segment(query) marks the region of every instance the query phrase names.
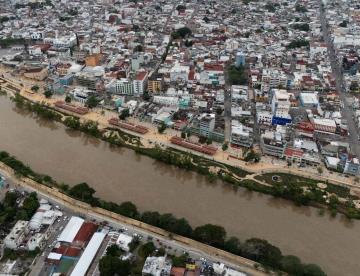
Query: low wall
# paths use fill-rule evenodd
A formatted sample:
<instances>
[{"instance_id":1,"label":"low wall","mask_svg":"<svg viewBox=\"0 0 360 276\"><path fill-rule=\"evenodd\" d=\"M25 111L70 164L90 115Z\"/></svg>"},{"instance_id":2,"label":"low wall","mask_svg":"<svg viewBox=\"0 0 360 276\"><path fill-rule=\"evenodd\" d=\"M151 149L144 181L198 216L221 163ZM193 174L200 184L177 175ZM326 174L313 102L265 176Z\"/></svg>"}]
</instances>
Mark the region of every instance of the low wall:
<instances>
[{"instance_id":1,"label":"low wall","mask_svg":"<svg viewBox=\"0 0 360 276\"><path fill-rule=\"evenodd\" d=\"M250 260L230 253L185 237L174 234L154 226L115 213L98 207L93 207L88 204L72 198L69 196L61 192L56 188L52 188L34 181L28 178L20 178L16 179L16 184L29 187L36 191L44 194L53 199L61 202L69 208L70 208L74 211L84 215L91 214L91 213L110 219L139 228L145 231L161 236L165 238L174 240L181 244L192 248L196 251L200 251L224 260L224 261L246 267L258 275L267 275L254 269L256 262ZM0 162L0 169L8 173L7 177L16 178L14 171L11 168Z\"/></svg>"}]
</instances>

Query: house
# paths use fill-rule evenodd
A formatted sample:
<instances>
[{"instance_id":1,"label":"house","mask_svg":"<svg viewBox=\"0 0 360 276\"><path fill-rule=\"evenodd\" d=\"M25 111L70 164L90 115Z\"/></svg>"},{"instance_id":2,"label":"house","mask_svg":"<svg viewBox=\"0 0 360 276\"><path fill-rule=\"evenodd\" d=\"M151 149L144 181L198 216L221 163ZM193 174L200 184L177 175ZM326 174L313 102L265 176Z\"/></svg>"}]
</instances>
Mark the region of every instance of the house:
<instances>
[{"instance_id":1,"label":"house","mask_svg":"<svg viewBox=\"0 0 360 276\"><path fill-rule=\"evenodd\" d=\"M4 240L4 244L6 248L15 249L19 248L19 246L23 243L26 236L29 231L28 225L29 223L28 221L20 220L16 222L16 223L10 232L5 238Z\"/></svg>"}]
</instances>

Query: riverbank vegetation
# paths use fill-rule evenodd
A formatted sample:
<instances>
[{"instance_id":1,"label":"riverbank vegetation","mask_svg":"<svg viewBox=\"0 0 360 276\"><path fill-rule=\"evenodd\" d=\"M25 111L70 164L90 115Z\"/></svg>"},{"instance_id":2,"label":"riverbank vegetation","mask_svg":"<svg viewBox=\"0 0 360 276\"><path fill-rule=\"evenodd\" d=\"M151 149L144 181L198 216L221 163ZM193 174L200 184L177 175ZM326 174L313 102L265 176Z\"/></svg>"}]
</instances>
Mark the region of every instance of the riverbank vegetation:
<instances>
[{"instance_id":1,"label":"riverbank vegetation","mask_svg":"<svg viewBox=\"0 0 360 276\"><path fill-rule=\"evenodd\" d=\"M360 219L360 210L355 207L354 200L359 200L358 197L350 193L350 188L344 186L336 185L329 183L294 175L282 173L269 173L254 177L256 179L265 182L271 185L272 194L294 201L297 205L310 205L314 203L328 206L331 215L335 216L337 212L342 212L348 219Z\"/></svg>"},{"instance_id":2,"label":"riverbank vegetation","mask_svg":"<svg viewBox=\"0 0 360 276\"><path fill-rule=\"evenodd\" d=\"M249 173L241 169L196 155L168 147L165 149L159 146L150 148L142 147L140 138L122 131L118 129L110 128L100 131L97 122L89 121L82 122L78 117L64 115L54 110L47 106L31 102L18 94L16 94L13 100L19 108L24 108L46 119L59 121L69 128L80 131L92 136L103 140L114 146L131 148L138 154L142 154L161 162L186 170L196 172L207 177L209 182L213 182L218 178L231 185L244 187L249 190L267 194L293 201L298 205L311 205L317 207L322 207L327 206L333 216L338 212L344 213L348 219L360 219L360 210L356 208L353 200L358 198L351 195L349 188L327 183L325 189L318 186L319 181L311 179L298 177L294 175L276 174L281 176L275 181L271 179L274 174L264 174L260 176L256 176L254 180L250 179L244 179ZM36 174L34 180L47 185L53 185L51 178ZM22 170L27 170L26 166L18 169ZM29 176L28 172L25 171L25 176Z\"/></svg>"},{"instance_id":3,"label":"riverbank vegetation","mask_svg":"<svg viewBox=\"0 0 360 276\"><path fill-rule=\"evenodd\" d=\"M203 243L228 251L231 253L253 260L260 263L265 267L290 273L296 269L302 273L297 275L319 276L325 275L319 267L315 265L306 265L299 262L294 263L294 266L287 261L288 256L283 256L280 249L263 240L254 238L241 242L235 237L227 238L226 232L224 228L216 225L208 224L193 229L185 218L177 218L170 213L162 214L155 212L146 211L142 213L138 211L137 206L130 202L117 203L105 201L94 196L96 191L86 183L81 183L69 188L69 186L64 184L60 185L47 176L42 176L34 172L28 167L5 152L0 152L0 161L8 165L19 175L50 182L64 193L76 199L97 207L99 207L124 216L139 220L143 222L163 229L172 233L191 238ZM26 219L35 212L38 207L33 193L30 195L27 203L23 205L26 210L23 214Z\"/></svg>"}]
</instances>

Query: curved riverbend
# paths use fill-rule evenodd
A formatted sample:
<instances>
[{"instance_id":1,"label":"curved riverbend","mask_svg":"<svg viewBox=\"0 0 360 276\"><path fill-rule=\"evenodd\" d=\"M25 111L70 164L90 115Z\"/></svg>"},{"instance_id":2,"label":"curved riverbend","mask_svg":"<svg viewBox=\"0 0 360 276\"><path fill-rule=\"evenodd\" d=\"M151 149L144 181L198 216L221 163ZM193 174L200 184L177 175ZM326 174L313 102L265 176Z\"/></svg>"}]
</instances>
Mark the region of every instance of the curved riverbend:
<instances>
[{"instance_id":1,"label":"curved riverbend","mask_svg":"<svg viewBox=\"0 0 360 276\"><path fill-rule=\"evenodd\" d=\"M169 212L178 217L185 217L194 226L207 223L211 223L224 226L229 235L237 236L242 240L252 237L264 238L280 248L284 254L293 254L301 257L304 262L313 262L320 265L329 275L356 275L359 269L360 249L360 221L348 222L341 214L334 218L318 216L317 210L311 207L296 207L291 202L239 188L220 182L208 183L205 177L170 166L136 154L132 151L124 148L114 148L103 142L78 132L66 130L63 125L38 119L23 111L18 110L8 98L0 96L0 149L9 152L38 172L50 175L58 181L72 185L84 181L95 188L99 197L116 202L132 201L142 210L154 210L162 213Z\"/></svg>"}]
</instances>

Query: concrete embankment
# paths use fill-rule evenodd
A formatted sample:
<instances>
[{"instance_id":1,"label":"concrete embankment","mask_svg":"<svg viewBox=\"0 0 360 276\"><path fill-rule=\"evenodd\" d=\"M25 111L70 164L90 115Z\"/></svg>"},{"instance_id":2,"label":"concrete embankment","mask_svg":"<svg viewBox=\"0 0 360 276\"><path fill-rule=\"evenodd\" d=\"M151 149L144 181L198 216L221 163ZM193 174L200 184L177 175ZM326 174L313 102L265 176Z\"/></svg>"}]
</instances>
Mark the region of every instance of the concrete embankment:
<instances>
[{"instance_id":1,"label":"concrete embankment","mask_svg":"<svg viewBox=\"0 0 360 276\"><path fill-rule=\"evenodd\" d=\"M120 223L129 225L147 232L152 235L159 236L166 239L172 240L178 243L182 246L207 255L215 257L220 261L224 261L225 263L232 264L236 267L241 267L243 271L251 274L252 275L268 275L255 269L256 262L232 254L227 252L207 245L188 238L171 233L159 228L150 225L137 220L132 219L98 207L93 207L88 204L72 198L56 189L38 183L29 178L17 177L11 168L0 162L0 172L8 178L11 178L15 184L35 191L51 199L84 216L95 216L100 217L104 220L116 221Z\"/></svg>"}]
</instances>

